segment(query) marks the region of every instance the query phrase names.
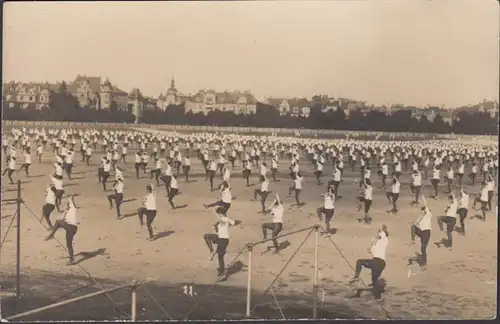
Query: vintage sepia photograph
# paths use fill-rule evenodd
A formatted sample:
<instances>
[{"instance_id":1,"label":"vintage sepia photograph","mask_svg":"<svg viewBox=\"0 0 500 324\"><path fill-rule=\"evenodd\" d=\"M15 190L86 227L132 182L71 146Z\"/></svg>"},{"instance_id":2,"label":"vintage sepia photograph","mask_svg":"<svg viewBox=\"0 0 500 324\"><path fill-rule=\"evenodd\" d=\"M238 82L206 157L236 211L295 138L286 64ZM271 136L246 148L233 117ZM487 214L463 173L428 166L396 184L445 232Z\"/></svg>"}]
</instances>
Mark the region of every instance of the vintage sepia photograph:
<instances>
[{"instance_id":1,"label":"vintage sepia photograph","mask_svg":"<svg viewBox=\"0 0 500 324\"><path fill-rule=\"evenodd\" d=\"M0 321L130 321L289 320L485 320L497 317L500 5L493 0L346 0L312 1L23 1L3 3L0 255Z\"/></svg>"}]
</instances>

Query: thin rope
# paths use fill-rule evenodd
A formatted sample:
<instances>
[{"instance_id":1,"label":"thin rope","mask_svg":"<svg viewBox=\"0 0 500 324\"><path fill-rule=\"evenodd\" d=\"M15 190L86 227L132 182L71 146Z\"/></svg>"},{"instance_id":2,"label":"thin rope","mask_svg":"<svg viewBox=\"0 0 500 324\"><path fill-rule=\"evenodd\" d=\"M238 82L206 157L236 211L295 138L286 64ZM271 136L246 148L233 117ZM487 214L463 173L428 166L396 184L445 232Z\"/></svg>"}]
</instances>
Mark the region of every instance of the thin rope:
<instances>
[{"instance_id":1,"label":"thin rope","mask_svg":"<svg viewBox=\"0 0 500 324\"><path fill-rule=\"evenodd\" d=\"M92 281L103 289L103 286L98 283L96 279L92 276L88 270L79 263L76 264L84 271L91 281ZM114 307L122 314L120 315L126 316L128 319L130 316L122 310L120 308L117 304L107 292L104 296L107 296L109 300L113 303ZM48 229L30 208L23 201L23 204L42 227L46 230L48 230ZM59 245L61 247L67 252L69 253L69 252L65 246L55 237L54 238L55 240Z\"/></svg>"},{"instance_id":2,"label":"thin rope","mask_svg":"<svg viewBox=\"0 0 500 324\"><path fill-rule=\"evenodd\" d=\"M200 296L195 304L187 314L188 315L185 315L183 320L186 321L188 317L196 308L204 297L206 297L208 294L219 281L220 280L215 280L210 287L201 295ZM240 255L246 250L247 246L248 245L245 245L231 262L228 266L228 268L233 265Z\"/></svg>"},{"instance_id":3,"label":"thin rope","mask_svg":"<svg viewBox=\"0 0 500 324\"><path fill-rule=\"evenodd\" d=\"M147 289L144 284L139 287L141 288L146 291L146 292L152 300L159 308L163 313L166 316L171 320L174 320L166 311L161 305L155 298Z\"/></svg>"},{"instance_id":4,"label":"thin rope","mask_svg":"<svg viewBox=\"0 0 500 324\"><path fill-rule=\"evenodd\" d=\"M16 211L11 220L8 227L3 239L2 240L0 244L0 248L2 247L5 241L12 226L13 222L17 215L17 211Z\"/></svg>"},{"instance_id":5,"label":"thin rope","mask_svg":"<svg viewBox=\"0 0 500 324\"><path fill-rule=\"evenodd\" d=\"M332 239L331 237L328 237L329 240L335 248L339 253L340 255L352 270L354 272L355 272L355 268L352 266L348 260L341 251ZM375 299L376 304L379 305L382 310L385 314L388 319L392 319L389 313L383 306L379 300ZM369 288L367 284L364 282L362 278L360 278L360 280L366 288Z\"/></svg>"},{"instance_id":6,"label":"thin rope","mask_svg":"<svg viewBox=\"0 0 500 324\"><path fill-rule=\"evenodd\" d=\"M276 304L281 315L284 320L286 320L286 318L281 308L277 298L276 297L276 296L273 291L273 289L270 290L270 291Z\"/></svg>"},{"instance_id":7,"label":"thin rope","mask_svg":"<svg viewBox=\"0 0 500 324\"><path fill-rule=\"evenodd\" d=\"M305 238L292 255L278 274L264 292L265 293L261 296L265 296L269 291L284 271L289 264L305 243L309 237L315 229L313 228L307 235ZM253 312L257 306L256 304L252 309L250 313L254 313Z\"/></svg>"}]
</instances>

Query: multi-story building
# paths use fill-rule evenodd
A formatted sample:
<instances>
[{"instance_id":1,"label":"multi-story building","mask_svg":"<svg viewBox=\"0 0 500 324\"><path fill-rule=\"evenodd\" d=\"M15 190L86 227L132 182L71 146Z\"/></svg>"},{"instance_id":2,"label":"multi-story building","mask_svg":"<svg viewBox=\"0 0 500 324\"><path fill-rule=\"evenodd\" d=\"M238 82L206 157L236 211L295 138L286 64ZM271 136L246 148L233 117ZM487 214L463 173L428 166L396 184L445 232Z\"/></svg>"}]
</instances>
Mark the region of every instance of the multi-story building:
<instances>
[{"instance_id":1,"label":"multi-story building","mask_svg":"<svg viewBox=\"0 0 500 324\"><path fill-rule=\"evenodd\" d=\"M280 116L286 115L306 117L310 116L311 110L311 103L305 98L275 98L269 97L271 98L267 98L267 103L272 106L276 108L279 112Z\"/></svg>"},{"instance_id":2,"label":"multi-story building","mask_svg":"<svg viewBox=\"0 0 500 324\"><path fill-rule=\"evenodd\" d=\"M56 84L42 83L22 83L13 81L2 85L2 93L3 99L8 103L8 107L12 108L17 104L20 108L25 109L31 105L37 109L49 108L51 98L53 93L58 90L60 85Z\"/></svg>"},{"instance_id":3,"label":"multi-story building","mask_svg":"<svg viewBox=\"0 0 500 324\"><path fill-rule=\"evenodd\" d=\"M75 80L67 85L68 91L75 96L82 107L93 107L97 109L109 109L114 106L119 110L126 110L128 103L128 94L114 85L113 86L107 78L103 83L101 77L90 77L78 75Z\"/></svg>"},{"instance_id":4,"label":"multi-story building","mask_svg":"<svg viewBox=\"0 0 500 324\"><path fill-rule=\"evenodd\" d=\"M239 92L241 91L228 92L230 91L218 92L211 89L209 90L200 90L196 95L187 97L184 100L186 113L187 112L208 114L206 113L217 110L222 111L231 111L237 114L243 114L247 115L256 113L256 104L257 102L254 96L248 91Z\"/></svg>"}]
</instances>

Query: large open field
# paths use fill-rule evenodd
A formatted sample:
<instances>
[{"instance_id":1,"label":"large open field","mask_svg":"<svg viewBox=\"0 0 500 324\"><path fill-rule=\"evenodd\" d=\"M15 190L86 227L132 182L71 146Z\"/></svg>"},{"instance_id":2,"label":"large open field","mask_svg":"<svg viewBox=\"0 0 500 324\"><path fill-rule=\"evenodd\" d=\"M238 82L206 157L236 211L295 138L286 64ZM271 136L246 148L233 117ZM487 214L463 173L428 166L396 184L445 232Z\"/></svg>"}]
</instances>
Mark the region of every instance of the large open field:
<instances>
[{"instance_id":1,"label":"large open field","mask_svg":"<svg viewBox=\"0 0 500 324\"><path fill-rule=\"evenodd\" d=\"M164 187L158 189L158 215L154 224L155 232L165 234L155 241L148 242L146 230L140 228L135 212L140 205L146 184L151 181L148 174L136 181L133 166L133 149L125 168L125 200L121 210L127 217L116 221L114 210L110 210L103 191L97 179L99 153L95 153L92 166L88 167L77 159L73 181L65 179L66 195L75 193L81 222L75 240L75 251L84 260L73 266L65 266L67 253L56 240L44 241L47 232L38 221L44 200L44 192L53 168L53 155L47 151L42 164L33 163L30 179L22 173L17 176L22 182L22 196L33 215L26 207L22 208L21 239L22 299L3 296L2 309L4 317L26 310L132 281L152 279L137 291L138 320L167 319L187 319L242 318L245 312L247 253L240 254L229 280L215 284L217 262L208 260L209 254L203 240L203 234L212 232L214 216L201 205L217 200L217 193L209 191L209 184L204 179L201 163L193 158L192 181L186 184L181 176L179 183L181 194L175 200L178 205L188 205L183 209L170 210ZM398 216L386 213L389 208L378 179L374 176L374 200L371 225L360 224L356 220L359 215L354 199L358 189L359 168L353 172L347 170L340 188L341 199L336 203L336 215L332 224L337 230L331 241L323 237L319 240L320 298L318 318L379 318L406 319L486 319L495 316L496 307L497 253L497 218L492 211L485 222L474 218L475 211L470 210L467 221L468 233L466 237L454 233L454 250L436 247L433 243L443 238L434 219L427 270L409 269L407 260L419 250L419 243L409 248L409 225L420 213L419 208L410 206L409 173L402 175L403 185ZM291 244L279 254L265 253L266 245L257 246L252 260L253 316L262 318L311 318L312 312L314 233L306 242L283 272L271 291L264 296L264 292L308 234L304 232L285 238ZM356 259L369 257L367 246L381 224L387 224L390 234L386 268L382 276L388 284L382 301L377 303L368 292L354 298L355 287L348 285ZM241 165L232 174L232 192L235 197L228 216L243 221L243 225L232 229L226 261L228 265L246 243L261 240L260 224L271 217L258 214L260 203L252 201L254 187L245 187L241 174ZM318 222L315 211L323 203L320 195L326 187L316 185L311 164L303 160L301 168L306 178L302 198L307 204L299 208L287 208L293 200L286 200L284 232L305 228ZM119 318L121 313L105 295L23 318L21 320L82 320ZM13 227L7 234L1 253L0 268L2 289L12 293L15 289L16 231ZM270 189L285 197L290 184L287 161L281 161L280 182L270 184ZM130 295L126 290L109 294L123 312L130 314ZM15 204L2 207L1 234L5 235L15 209ZM442 214L445 207L445 195L428 202L435 216ZM15 186L3 181L7 198L15 198ZM184 296L182 286L192 284L195 296ZM330 178L331 165L325 167L324 183ZM369 282L369 271L365 269L361 276L365 282ZM64 230L55 235L64 246ZM98 283L91 286L88 274L92 275ZM427 197L430 193L429 183L425 180ZM253 184L258 182L257 175L252 175ZM468 187L471 192L477 191L479 187Z\"/></svg>"}]
</instances>

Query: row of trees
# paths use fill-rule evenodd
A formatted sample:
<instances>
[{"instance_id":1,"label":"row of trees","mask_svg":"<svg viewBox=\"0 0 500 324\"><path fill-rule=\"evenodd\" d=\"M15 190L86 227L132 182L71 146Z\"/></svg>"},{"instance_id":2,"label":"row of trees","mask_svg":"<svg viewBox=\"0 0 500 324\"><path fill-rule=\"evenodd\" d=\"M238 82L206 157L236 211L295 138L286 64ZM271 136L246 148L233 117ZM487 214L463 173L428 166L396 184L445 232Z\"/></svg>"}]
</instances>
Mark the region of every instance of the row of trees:
<instances>
[{"instance_id":1,"label":"row of trees","mask_svg":"<svg viewBox=\"0 0 500 324\"><path fill-rule=\"evenodd\" d=\"M149 124L206 125L254 127L295 128L383 131L392 132L448 133L486 135L498 135L498 117L492 117L488 114L480 112L470 113L463 111L458 112L457 117L450 125L438 113L432 121L427 119L425 115L418 119L412 116L411 112L402 110L397 111L390 115L374 110L364 114L359 110L351 111L347 117L342 109L322 113L319 106L313 106L309 117L280 116L278 111L274 107L258 102L256 113L251 115L237 115L232 112L215 111L207 114L194 114L190 112L185 113L184 106L169 106L165 111L157 110L144 110L140 121ZM7 103L3 101L3 118L8 120L57 121L99 122L133 123L137 118L129 111L119 111L114 103L109 110L98 110L88 107L79 107L76 98L63 88L53 95L50 107L38 110L34 105L23 108L19 106L10 107Z\"/></svg>"}]
</instances>

